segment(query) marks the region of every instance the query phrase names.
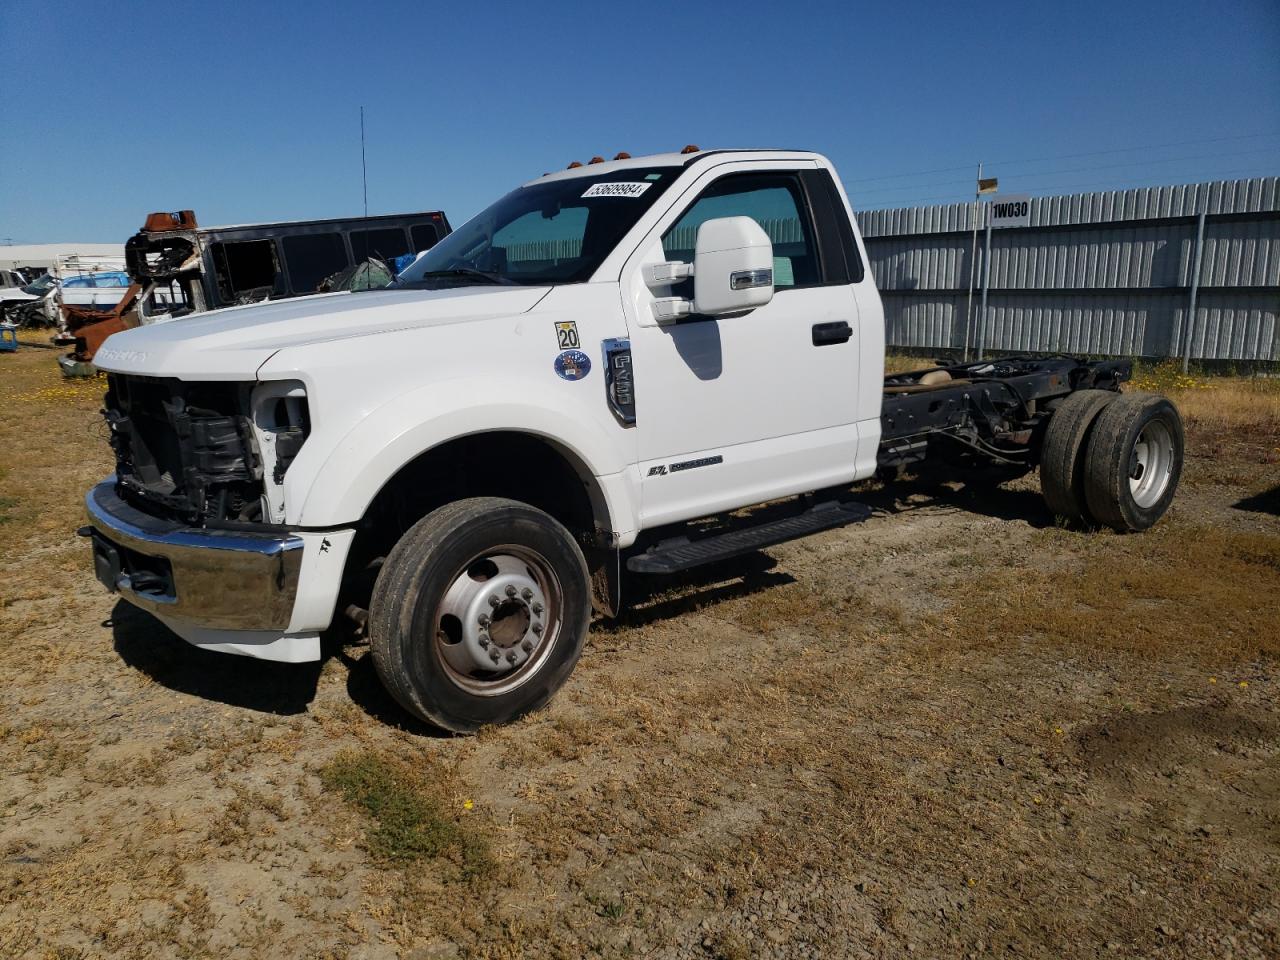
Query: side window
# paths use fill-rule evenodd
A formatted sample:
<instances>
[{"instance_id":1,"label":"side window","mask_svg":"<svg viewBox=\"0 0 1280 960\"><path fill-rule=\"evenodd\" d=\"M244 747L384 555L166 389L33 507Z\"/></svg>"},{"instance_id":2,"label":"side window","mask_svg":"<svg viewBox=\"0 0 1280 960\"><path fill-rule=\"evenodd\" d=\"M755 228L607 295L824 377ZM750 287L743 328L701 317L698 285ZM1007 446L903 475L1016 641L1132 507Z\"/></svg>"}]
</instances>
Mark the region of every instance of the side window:
<instances>
[{"instance_id":1,"label":"side window","mask_svg":"<svg viewBox=\"0 0 1280 960\"><path fill-rule=\"evenodd\" d=\"M862 282L864 272L848 214L830 173L826 170L810 170L801 172L800 177L810 199L817 228L817 237L825 282L839 284Z\"/></svg>"},{"instance_id":2,"label":"side window","mask_svg":"<svg viewBox=\"0 0 1280 960\"><path fill-rule=\"evenodd\" d=\"M397 227L363 230L352 230L349 235L354 261L357 265L370 258L375 258L390 264L398 257L410 252L403 228Z\"/></svg>"},{"instance_id":3,"label":"side window","mask_svg":"<svg viewBox=\"0 0 1280 960\"><path fill-rule=\"evenodd\" d=\"M256 297L268 295L274 290L277 272L274 243L271 239L219 242L211 245L212 254L220 297L224 303L234 302L239 296L246 295Z\"/></svg>"},{"instance_id":4,"label":"side window","mask_svg":"<svg viewBox=\"0 0 1280 960\"><path fill-rule=\"evenodd\" d=\"M347 268L349 264L346 246L340 233L328 233L286 236L282 241L292 292L299 294L315 292L326 278Z\"/></svg>"},{"instance_id":5,"label":"side window","mask_svg":"<svg viewBox=\"0 0 1280 960\"><path fill-rule=\"evenodd\" d=\"M432 224L415 224L410 228L413 250L415 254L432 248L439 239L439 234L436 227Z\"/></svg>"},{"instance_id":6,"label":"side window","mask_svg":"<svg viewBox=\"0 0 1280 960\"><path fill-rule=\"evenodd\" d=\"M773 246L775 288L815 285L821 281L813 229L798 179L793 174L777 173L729 175L717 181L705 190L662 239L666 259L692 263L694 256L698 227L707 220L733 216L748 216L756 220L769 236Z\"/></svg>"}]
</instances>

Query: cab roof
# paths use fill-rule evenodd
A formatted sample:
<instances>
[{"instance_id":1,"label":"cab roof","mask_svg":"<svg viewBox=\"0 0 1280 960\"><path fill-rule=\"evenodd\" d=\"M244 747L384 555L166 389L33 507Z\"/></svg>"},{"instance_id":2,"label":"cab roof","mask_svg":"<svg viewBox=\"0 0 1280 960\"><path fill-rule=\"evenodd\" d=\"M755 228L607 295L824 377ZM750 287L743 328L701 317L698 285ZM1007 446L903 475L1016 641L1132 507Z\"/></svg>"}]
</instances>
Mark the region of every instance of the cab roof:
<instances>
[{"instance_id":1,"label":"cab roof","mask_svg":"<svg viewBox=\"0 0 1280 960\"><path fill-rule=\"evenodd\" d=\"M757 154L764 158L772 159L781 157L811 160L821 159L819 155L810 151L769 148L729 148L655 154L595 163L585 163L563 170L549 173L527 182L524 186L551 181L606 175L613 172L634 169L664 167L684 168L713 155L732 154Z\"/></svg>"}]
</instances>

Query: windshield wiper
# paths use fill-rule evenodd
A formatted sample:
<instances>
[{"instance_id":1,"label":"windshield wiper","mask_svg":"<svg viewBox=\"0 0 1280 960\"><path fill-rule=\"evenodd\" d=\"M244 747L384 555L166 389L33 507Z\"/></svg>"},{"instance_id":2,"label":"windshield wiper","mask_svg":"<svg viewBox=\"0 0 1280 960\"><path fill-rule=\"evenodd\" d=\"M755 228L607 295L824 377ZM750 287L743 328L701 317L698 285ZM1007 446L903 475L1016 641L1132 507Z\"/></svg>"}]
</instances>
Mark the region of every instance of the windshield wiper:
<instances>
[{"instance_id":1,"label":"windshield wiper","mask_svg":"<svg viewBox=\"0 0 1280 960\"><path fill-rule=\"evenodd\" d=\"M481 280L487 283L498 285L517 285L515 281L507 277L497 274L466 267L459 267L442 270L429 271L422 274L418 279L421 280L431 278L455 278L477 280Z\"/></svg>"}]
</instances>

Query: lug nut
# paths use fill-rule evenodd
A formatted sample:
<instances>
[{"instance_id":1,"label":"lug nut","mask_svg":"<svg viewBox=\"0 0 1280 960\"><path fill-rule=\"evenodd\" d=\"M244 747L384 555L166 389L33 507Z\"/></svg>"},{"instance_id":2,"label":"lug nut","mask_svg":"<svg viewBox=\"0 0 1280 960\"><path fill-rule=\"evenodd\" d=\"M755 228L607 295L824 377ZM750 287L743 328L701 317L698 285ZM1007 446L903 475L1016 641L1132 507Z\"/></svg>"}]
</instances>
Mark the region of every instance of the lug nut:
<instances>
[{"instance_id":1,"label":"lug nut","mask_svg":"<svg viewBox=\"0 0 1280 960\"><path fill-rule=\"evenodd\" d=\"M527 653L531 651L533 647L532 641L526 639L521 645L522 650Z\"/></svg>"},{"instance_id":2,"label":"lug nut","mask_svg":"<svg viewBox=\"0 0 1280 960\"><path fill-rule=\"evenodd\" d=\"M490 639L487 633L482 631L479 635L478 642L482 648L487 648L490 643Z\"/></svg>"},{"instance_id":3,"label":"lug nut","mask_svg":"<svg viewBox=\"0 0 1280 960\"><path fill-rule=\"evenodd\" d=\"M533 613L540 615L543 611L543 604L540 602L535 602L532 606Z\"/></svg>"},{"instance_id":4,"label":"lug nut","mask_svg":"<svg viewBox=\"0 0 1280 960\"><path fill-rule=\"evenodd\" d=\"M532 627L533 632L537 635L541 635L544 629L543 624L539 623L534 623Z\"/></svg>"},{"instance_id":5,"label":"lug nut","mask_svg":"<svg viewBox=\"0 0 1280 960\"><path fill-rule=\"evenodd\" d=\"M514 598L517 593L517 588L513 585L508 585L505 590L506 594L509 598Z\"/></svg>"},{"instance_id":6,"label":"lug nut","mask_svg":"<svg viewBox=\"0 0 1280 960\"><path fill-rule=\"evenodd\" d=\"M479 625L483 627L487 627L491 622L490 617L486 614L481 614L478 618Z\"/></svg>"},{"instance_id":7,"label":"lug nut","mask_svg":"<svg viewBox=\"0 0 1280 960\"><path fill-rule=\"evenodd\" d=\"M489 604L493 609L499 606L501 602L499 598L496 594L491 594L488 600Z\"/></svg>"},{"instance_id":8,"label":"lug nut","mask_svg":"<svg viewBox=\"0 0 1280 960\"><path fill-rule=\"evenodd\" d=\"M489 654L491 660L496 663L500 658L501 655L498 649L495 647L490 649Z\"/></svg>"},{"instance_id":9,"label":"lug nut","mask_svg":"<svg viewBox=\"0 0 1280 960\"><path fill-rule=\"evenodd\" d=\"M527 587L523 589L521 595L526 601L531 600L533 596L533 591Z\"/></svg>"},{"instance_id":10,"label":"lug nut","mask_svg":"<svg viewBox=\"0 0 1280 960\"><path fill-rule=\"evenodd\" d=\"M515 663L517 656L516 651L510 651L507 655L507 659L509 663Z\"/></svg>"}]
</instances>

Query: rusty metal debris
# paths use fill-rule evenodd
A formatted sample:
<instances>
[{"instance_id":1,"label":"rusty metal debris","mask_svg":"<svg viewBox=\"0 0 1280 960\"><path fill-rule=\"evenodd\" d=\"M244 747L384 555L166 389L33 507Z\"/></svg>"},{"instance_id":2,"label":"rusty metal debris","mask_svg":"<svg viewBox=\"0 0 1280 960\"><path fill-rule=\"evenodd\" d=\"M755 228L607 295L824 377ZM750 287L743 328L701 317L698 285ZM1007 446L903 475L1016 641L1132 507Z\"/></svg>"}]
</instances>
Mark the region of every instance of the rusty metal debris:
<instances>
[{"instance_id":1,"label":"rusty metal debris","mask_svg":"<svg viewBox=\"0 0 1280 960\"><path fill-rule=\"evenodd\" d=\"M59 362L67 376L93 375L92 358L99 345L114 332L136 325L170 321L211 309L323 292L364 290L384 286L395 277L397 266L429 248L452 230L442 211L350 218L201 228L192 210L149 213L141 229L125 243L125 265L131 285L120 302L110 311L84 310L62 305L56 343L74 348Z\"/></svg>"}]
</instances>

